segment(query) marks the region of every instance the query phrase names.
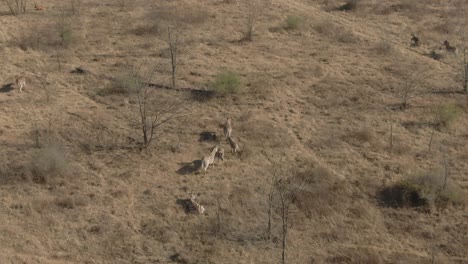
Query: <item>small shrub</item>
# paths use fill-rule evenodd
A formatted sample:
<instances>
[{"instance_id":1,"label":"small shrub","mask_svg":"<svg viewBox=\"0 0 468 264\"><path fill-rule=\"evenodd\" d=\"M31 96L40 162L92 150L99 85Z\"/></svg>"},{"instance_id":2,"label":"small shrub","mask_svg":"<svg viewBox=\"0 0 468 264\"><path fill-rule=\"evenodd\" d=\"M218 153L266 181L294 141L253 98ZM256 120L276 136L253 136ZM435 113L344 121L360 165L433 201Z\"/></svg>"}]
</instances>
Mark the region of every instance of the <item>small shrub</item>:
<instances>
[{"instance_id":1,"label":"small shrub","mask_svg":"<svg viewBox=\"0 0 468 264\"><path fill-rule=\"evenodd\" d=\"M114 95L118 94L123 95L127 95L137 91L138 85L138 83L142 81L137 77L130 74L124 74L120 76L119 76L115 79L113 81L110 86L109 86L98 91L98 95L103 96L110 95Z\"/></svg>"},{"instance_id":2,"label":"small shrub","mask_svg":"<svg viewBox=\"0 0 468 264\"><path fill-rule=\"evenodd\" d=\"M374 48L374 50L375 52L380 55L388 55L393 53L394 49L390 42L388 40L382 39L379 43L378 42Z\"/></svg>"},{"instance_id":3,"label":"small shrub","mask_svg":"<svg viewBox=\"0 0 468 264\"><path fill-rule=\"evenodd\" d=\"M340 42L345 43L352 43L357 42L358 38L355 34L339 26L334 23L328 21L317 24L314 29L319 33L323 35L334 39Z\"/></svg>"},{"instance_id":4,"label":"small shrub","mask_svg":"<svg viewBox=\"0 0 468 264\"><path fill-rule=\"evenodd\" d=\"M449 128L453 125L458 118L461 112L461 110L457 105L450 103L449 104L445 104L438 107L436 112L437 124L444 127Z\"/></svg>"},{"instance_id":5,"label":"small shrub","mask_svg":"<svg viewBox=\"0 0 468 264\"><path fill-rule=\"evenodd\" d=\"M356 10L358 6L359 0L347 0L345 4L339 7L338 10L343 11L351 11Z\"/></svg>"},{"instance_id":6,"label":"small shrub","mask_svg":"<svg viewBox=\"0 0 468 264\"><path fill-rule=\"evenodd\" d=\"M68 167L68 163L65 157L64 150L58 146L54 145L50 145L40 150L32 156L31 162L30 166L31 166L32 179L34 182L43 184L48 183L54 178L65 175L67 171Z\"/></svg>"},{"instance_id":7,"label":"small shrub","mask_svg":"<svg viewBox=\"0 0 468 264\"><path fill-rule=\"evenodd\" d=\"M428 173L402 180L380 191L380 199L384 205L394 207L416 207L434 205L441 207L446 206L449 204L460 204L464 202L464 194L459 186L449 179L446 181L444 174L441 172L436 173Z\"/></svg>"},{"instance_id":8,"label":"small shrub","mask_svg":"<svg viewBox=\"0 0 468 264\"><path fill-rule=\"evenodd\" d=\"M291 15L287 17L286 22L285 29L288 30L296 30L302 27L304 21L302 17L295 15Z\"/></svg>"},{"instance_id":9,"label":"small shrub","mask_svg":"<svg viewBox=\"0 0 468 264\"><path fill-rule=\"evenodd\" d=\"M240 79L237 74L234 73L230 71L224 71L217 74L214 81L210 84L211 90L215 92L216 94L220 95L235 94L240 92L241 88L241 83Z\"/></svg>"},{"instance_id":10,"label":"small shrub","mask_svg":"<svg viewBox=\"0 0 468 264\"><path fill-rule=\"evenodd\" d=\"M416 0L400 0L400 4L398 5L400 9L405 10L412 12L417 11L418 9L418 4Z\"/></svg>"},{"instance_id":11,"label":"small shrub","mask_svg":"<svg viewBox=\"0 0 468 264\"><path fill-rule=\"evenodd\" d=\"M374 140L375 140L376 136L372 128L368 127L364 127L359 130L360 131L355 132L354 137L358 140L364 142L370 142Z\"/></svg>"},{"instance_id":12,"label":"small shrub","mask_svg":"<svg viewBox=\"0 0 468 264\"><path fill-rule=\"evenodd\" d=\"M28 0L5 0L4 2L6 3L9 9L10 13L11 14L16 16L17 15L26 13L27 1Z\"/></svg>"}]
</instances>

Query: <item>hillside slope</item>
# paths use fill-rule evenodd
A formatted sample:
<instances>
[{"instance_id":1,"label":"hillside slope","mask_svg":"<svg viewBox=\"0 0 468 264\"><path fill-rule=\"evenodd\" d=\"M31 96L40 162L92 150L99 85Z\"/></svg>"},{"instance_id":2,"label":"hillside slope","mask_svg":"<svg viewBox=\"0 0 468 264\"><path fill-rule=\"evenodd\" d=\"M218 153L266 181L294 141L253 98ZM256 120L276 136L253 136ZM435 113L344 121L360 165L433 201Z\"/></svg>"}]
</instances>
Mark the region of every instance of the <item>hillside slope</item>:
<instances>
[{"instance_id":1,"label":"hillside slope","mask_svg":"<svg viewBox=\"0 0 468 264\"><path fill-rule=\"evenodd\" d=\"M1 160L0 167L0 263L279 263L281 259L281 216L276 195L271 239L266 239L269 194L275 169L280 168L305 178L305 191L296 195L288 229L286 263L429 263L434 257L437 263L468 263L468 216L465 203L468 186L468 144L467 96L460 92L458 57L438 49L446 38L461 48L460 31L450 29L461 22L466 5L429 3L406 7L397 1L382 4L363 0L357 9L349 12L336 11L340 1L271 0L252 3L241 1L82 1L79 11L72 15L68 2L50 0L46 10L38 11L29 6L26 14L11 17L5 4L0 5L0 52L2 60L0 103L3 113L0 117ZM169 101L176 98L184 99L184 114L161 127L156 139L148 149L142 151L140 131L133 124L139 120L137 97L113 90L134 72L155 74L151 81L159 85L170 85L170 58L167 41L167 27L176 25L180 31L181 46L177 77L177 87L205 90L218 73L227 69L239 75L243 92L204 101L193 99L189 90L154 89L155 97ZM449 185L459 186L459 202L415 207L387 204L382 194L397 182L423 174L445 175L445 168L449 171ZM201 132L215 132L222 138L222 124L228 115L233 119L233 136L240 141L241 154L233 155L224 139L220 140L227 157L205 173L192 171L194 161L207 155L216 142L199 141ZM191 191L198 194L198 200L206 209L206 215L186 214L180 203ZM440 126L437 112L445 105L457 107L456 121L446 127ZM22 94L10 84L21 71L27 71L28 86ZM241 41L250 15L255 19L254 41ZM406 79L414 82L406 109L401 107ZM284 29L288 16L298 17L298 29ZM418 33L422 43L420 47L410 47L410 33ZM82 75L69 72L80 65L92 73ZM428 56L431 51L442 54L441 61ZM60 44L60 29L67 33L65 43Z\"/></svg>"}]
</instances>

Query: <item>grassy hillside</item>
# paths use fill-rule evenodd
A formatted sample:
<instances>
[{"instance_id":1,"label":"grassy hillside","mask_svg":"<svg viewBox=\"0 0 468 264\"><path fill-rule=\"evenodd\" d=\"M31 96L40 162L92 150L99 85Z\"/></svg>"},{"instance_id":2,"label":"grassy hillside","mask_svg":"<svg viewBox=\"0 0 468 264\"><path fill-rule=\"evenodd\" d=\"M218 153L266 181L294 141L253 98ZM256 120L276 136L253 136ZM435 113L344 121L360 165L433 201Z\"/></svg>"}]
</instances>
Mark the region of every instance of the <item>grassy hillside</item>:
<instances>
[{"instance_id":1,"label":"grassy hillside","mask_svg":"<svg viewBox=\"0 0 468 264\"><path fill-rule=\"evenodd\" d=\"M368 1L309 1L305 0L213 1L129 1L53 0L36 4L45 8L38 10L28 1L26 11L12 16L6 1L0 1L0 49L2 69L0 73L0 156L0 263L281 263L283 234L286 229L286 263L468 263L468 217L466 205L468 186L468 97L463 91L463 51L466 26L467 1ZM200 161L218 143L226 150L226 157L205 173L196 169ZM160 122L148 147L143 146L141 110L146 108L147 118ZM233 136L239 144L240 154L231 153L221 127L228 116L232 118ZM185 212L183 204L193 191L207 212L202 215ZM175 89L172 85L171 43L177 47ZM14 77L26 71L27 87L20 93ZM448 53L442 45L445 39L458 49L457 53ZM410 47L411 32L420 37L420 46ZM202 138L201 133L215 132L218 139ZM268 236L269 207L271 214L271 232ZM86 73L71 72L81 66ZM283 223L285 212L289 213L287 225Z\"/></svg>"}]
</instances>

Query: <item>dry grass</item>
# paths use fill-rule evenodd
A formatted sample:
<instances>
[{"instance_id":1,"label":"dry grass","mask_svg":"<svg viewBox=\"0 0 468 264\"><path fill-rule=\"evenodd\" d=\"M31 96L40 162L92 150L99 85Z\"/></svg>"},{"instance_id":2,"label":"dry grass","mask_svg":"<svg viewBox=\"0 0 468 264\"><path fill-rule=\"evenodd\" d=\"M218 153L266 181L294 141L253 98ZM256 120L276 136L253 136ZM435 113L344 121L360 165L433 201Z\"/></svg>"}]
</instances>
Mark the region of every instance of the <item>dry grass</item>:
<instances>
[{"instance_id":1,"label":"dry grass","mask_svg":"<svg viewBox=\"0 0 468 264\"><path fill-rule=\"evenodd\" d=\"M52 183L55 179L63 177L67 175L69 171L69 165L64 150L59 146L55 145L51 145L39 150L31 157L30 168L32 176L32 180L37 183L46 184Z\"/></svg>"},{"instance_id":2,"label":"dry grass","mask_svg":"<svg viewBox=\"0 0 468 264\"><path fill-rule=\"evenodd\" d=\"M315 30L319 33L335 41L341 42L344 43L355 43L359 41L359 38L354 34L343 27L329 21L325 21L327 22L322 22L318 24L315 26Z\"/></svg>"},{"instance_id":3,"label":"dry grass","mask_svg":"<svg viewBox=\"0 0 468 264\"><path fill-rule=\"evenodd\" d=\"M2 57L0 93L0 200L1 246L0 259L2 263L233 263L276 263L280 261L281 227L280 214L275 206L271 239L266 239L269 191L271 186L271 170L283 160L289 176L282 184L291 188L301 187L294 197L288 238L287 263L431 263L431 253L435 252L437 263L463 263L467 261L465 204L468 137L465 129L466 96L458 92L456 58L450 54L437 61L427 57L447 39L459 47L458 37L449 25L461 19L464 2L416 1L407 2L362 0L349 12L336 11L348 1L265 0L255 23L253 41L239 41L246 32L248 3L244 1L163 1L125 0L81 1L78 15L70 12L70 1L51 0L44 11L29 10L20 16L11 16L7 6L0 4L0 38ZM127 89L132 83L128 68L141 73L154 69L154 107L182 97L187 108L183 117L163 124L150 148L138 148L142 128L137 124L139 108ZM401 87L404 77L416 64L428 67L420 87L411 98L411 106L403 112L394 105L401 103ZM206 86L221 69L230 69L240 81L240 92L217 98ZM182 46L177 75L177 90L170 89L171 59L168 55L167 26L180 29ZM191 171L218 141L226 151L226 159L209 168L206 175ZM233 135L239 142L241 153L231 154L220 125L228 115L233 118ZM186 214L180 203L192 190L206 210L204 215ZM442 154L448 161L449 179L442 193L440 174L416 174L441 164ZM62 41L56 24L63 6L67 12L65 29L72 28L71 41ZM14 85L15 76L23 71L28 71L28 86L22 95ZM284 30L287 15L296 15L304 23L295 30ZM421 46L411 49L408 38L413 31L421 37ZM464 109L458 113L452 106L438 112L430 110L450 102ZM394 191L389 203L384 203L381 196L382 189ZM433 129L434 121L452 124L449 129ZM80 74L69 72L80 65L92 73ZM48 101L39 76L47 76ZM203 133L218 136L210 141L198 140ZM390 127L393 123L394 138L390 149ZM434 203L437 210L427 214L429 203ZM184 100L191 96L213 100ZM152 115L163 115L151 106ZM331 12L323 12L327 2ZM432 136L431 151L427 147Z\"/></svg>"}]
</instances>

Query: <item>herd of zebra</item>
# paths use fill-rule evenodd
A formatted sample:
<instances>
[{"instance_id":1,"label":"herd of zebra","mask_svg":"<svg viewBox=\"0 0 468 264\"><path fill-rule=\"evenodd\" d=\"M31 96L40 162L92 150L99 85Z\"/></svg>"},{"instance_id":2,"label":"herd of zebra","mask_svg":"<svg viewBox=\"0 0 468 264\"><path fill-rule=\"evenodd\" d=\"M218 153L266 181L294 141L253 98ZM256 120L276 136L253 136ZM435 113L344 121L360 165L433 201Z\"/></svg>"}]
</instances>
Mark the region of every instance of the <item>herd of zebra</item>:
<instances>
[{"instance_id":1,"label":"herd of zebra","mask_svg":"<svg viewBox=\"0 0 468 264\"><path fill-rule=\"evenodd\" d=\"M205 176L207 170L210 165L215 165L215 159L217 158L224 161L224 150L219 143L212 149L211 153L203 157L201 161L201 168L204 172ZM231 118L227 117L226 121L223 125L223 133L225 138L228 142L230 146L232 152L237 154L240 151L239 146L232 136L232 127ZM202 214L205 212L205 208L201 205L195 201L196 197L195 193L190 193L190 199L189 210L198 214Z\"/></svg>"}]
</instances>

